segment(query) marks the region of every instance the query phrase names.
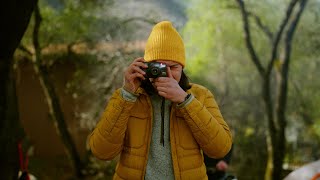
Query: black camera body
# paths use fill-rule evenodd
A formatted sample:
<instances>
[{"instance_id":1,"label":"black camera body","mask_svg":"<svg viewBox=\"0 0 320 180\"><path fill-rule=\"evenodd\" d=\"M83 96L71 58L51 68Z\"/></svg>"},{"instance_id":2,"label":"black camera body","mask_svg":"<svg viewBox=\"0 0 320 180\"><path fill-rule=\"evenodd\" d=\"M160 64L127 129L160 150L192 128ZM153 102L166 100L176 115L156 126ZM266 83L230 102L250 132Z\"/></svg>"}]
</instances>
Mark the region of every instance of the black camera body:
<instances>
[{"instance_id":1,"label":"black camera body","mask_svg":"<svg viewBox=\"0 0 320 180\"><path fill-rule=\"evenodd\" d=\"M145 77L148 78L166 77L167 77L167 68L166 64L161 63L157 62L147 62L144 64L147 64L148 68L142 70L146 72L146 73Z\"/></svg>"}]
</instances>

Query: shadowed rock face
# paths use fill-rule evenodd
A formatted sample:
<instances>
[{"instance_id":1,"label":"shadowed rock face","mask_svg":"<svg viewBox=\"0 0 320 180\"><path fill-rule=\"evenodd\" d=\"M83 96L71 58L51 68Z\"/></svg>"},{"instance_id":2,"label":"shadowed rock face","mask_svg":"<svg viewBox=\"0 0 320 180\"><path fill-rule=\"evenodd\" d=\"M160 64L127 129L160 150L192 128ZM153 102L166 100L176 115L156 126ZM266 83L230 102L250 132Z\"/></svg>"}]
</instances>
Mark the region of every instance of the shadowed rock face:
<instances>
[{"instance_id":1,"label":"shadowed rock face","mask_svg":"<svg viewBox=\"0 0 320 180\"><path fill-rule=\"evenodd\" d=\"M317 160L317 161L307 164L297 169L289 174L284 180L310 180L315 176L318 174L320 174L320 160Z\"/></svg>"}]
</instances>

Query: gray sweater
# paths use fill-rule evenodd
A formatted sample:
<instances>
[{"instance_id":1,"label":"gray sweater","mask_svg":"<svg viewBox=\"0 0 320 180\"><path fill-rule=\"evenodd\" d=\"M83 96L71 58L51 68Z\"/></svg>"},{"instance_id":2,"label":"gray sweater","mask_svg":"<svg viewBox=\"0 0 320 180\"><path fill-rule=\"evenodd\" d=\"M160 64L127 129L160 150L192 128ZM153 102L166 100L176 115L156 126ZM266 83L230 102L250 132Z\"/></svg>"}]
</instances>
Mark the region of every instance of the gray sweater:
<instances>
[{"instance_id":1,"label":"gray sweater","mask_svg":"<svg viewBox=\"0 0 320 180\"><path fill-rule=\"evenodd\" d=\"M152 138L151 140L149 152L147 165L145 177L145 180L157 180L157 179L161 180L165 179L166 180L174 180L174 175L171 154L171 147L169 139L170 127L170 112L171 102L165 99L164 114L164 145L160 142L161 136L161 110L162 98L158 95L151 95L151 100L153 108L152 134Z\"/></svg>"},{"instance_id":2,"label":"gray sweater","mask_svg":"<svg viewBox=\"0 0 320 180\"><path fill-rule=\"evenodd\" d=\"M150 96L151 101L153 110L152 133L151 141L150 146L148 157L146 172L145 176L145 180L174 180L174 176L172 160L171 154L170 133L170 115L171 101L165 99L164 114L164 145L160 142L161 136L161 111L162 97L156 94ZM126 100L134 102L138 97L130 93L123 89L121 91L122 97ZM194 97L191 95L187 100L179 105L178 108L182 108L191 102Z\"/></svg>"}]
</instances>

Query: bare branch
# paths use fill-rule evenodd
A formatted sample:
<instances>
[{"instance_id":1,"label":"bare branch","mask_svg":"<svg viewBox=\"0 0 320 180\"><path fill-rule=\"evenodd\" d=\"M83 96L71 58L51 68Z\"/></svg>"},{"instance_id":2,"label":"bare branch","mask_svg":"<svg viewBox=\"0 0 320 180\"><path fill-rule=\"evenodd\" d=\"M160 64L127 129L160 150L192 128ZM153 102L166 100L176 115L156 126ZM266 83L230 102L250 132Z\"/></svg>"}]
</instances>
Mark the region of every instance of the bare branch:
<instances>
[{"instance_id":1,"label":"bare branch","mask_svg":"<svg viewBox=\"0 0 320 180\"><path fill-rule=\"evenodd\" d=\"M34 47L35 51L35 55L34 62L38 65L40 65L41 51L39 40L39 34L40 26L42 21L42 17L40 13L40 9L38 4L37 4L34 11L34 15L35 23L33 31L32 40Z\"/></svg>"},{"instance_id":2,"label":"bare branch","mask_svg":"<svg viewBox=\"0 0 320 180\"><path fill-rule=\"evenodd\" d=\"M297 14L296 12L296 16L293 19L290 25L286 34L285 41L285 52L286 54L284 64L285 65L289 64L290 59L290 55L292 42L293 37L299 21L304 10L307 2L309 0L300 0L299 4L299 8Z\"/></svg>"},{"instance_id":3,"label":"bare branch","mask_svg":"<svg viewBox=\"0 0 320 180\"><path fill-rule=\"evenodd\" d=\"M279 97L278 102L279 100L278 108L278 112L277 112L279 116L284 116L285 109L286 109L287 95L288 81L289 65L291 52L292 40L299 21L302 14L305 8L305 6L308 0L300 0L299 4L299 8L289 27L285 37L285 50L284 61L283 65L281 69L281 75L282 79L281 80ZM278 118L282 121L278 122L281 123L282 127L285 127L286 123L285 119L284 117L282 118Z\"/></svg>"},{"instance_id":4,"label":"bare branch","mask_svg":"<svg viewBox=\"0 0 320 180\"><path fill-rule=\"evenodd\" d=\"M270 78L265 72L265 70L261 64L260 61L257 56L253 47L252 41L251 39L249 26L248 17L248 13L245 9L245 6L243 0L236 0L238 3L241 11L243 22L243 28L245 33L245 37L246 43L248 49L252 60L255 64L263 80L263 85L262 89L263 93L263 98L266 106L266 110L268 118L268 125L270 134L272 134L276 133L276 129L274 120L273 111L273 106L272 99L270 93ZM272 140L270 141L274 142L274 137L271 135Z\"/></svg>"},{"instance_id":5,"label":"bare branch","mask_svg":"<svg viewBox=\"0 0 320 180\"><path fill-rule=\"evenodd\" d=\"M280 40L281 40L282 34L290 18L294 8L296 4L299 0L291 0L291 1L286 12L286 15L282 21L276 34L276 35L272 48L272 52L270 61L268 65L266 74L267 76L270 74L273 67L274 62L276 59L278 55L278 48Z\"/></svg>"},{"instance_id":6,"label":"bare branch","mask_svg":"<svg viewBox=\"0 0 320 180\"><path fill-rule=\"evenodd\" d=\"M254 63L258 70L259 74L263 77L265 73L265 70L262 65L257 55L252 43L252 40L249 26L248 13L245 8L245 4L244 4L243 0L236 0L239 6L242 15L244 34L244 36L247 48L251 57L251 59Z\"/></svg>"},{"instance_id":7,"label":"bare branch","mask_svg":"<svg viewBox=\"0 0 320 180\"><path fill-rule=\"evenodd\" d=\"M250 17L251 15L254 19L257 25L266 35L269 39L272 44L273 42L273 40L274 36L270 29L265 25L262 22L261 18L252 12L247 12Z\"/></svg>"},{"instance_id":8,"label":"bare branch","mask_svg":"<svg viewBox=\"0 0 320 180\"><path fill-rule=\"evenodd\" d=\"M30 56L34 55L33 54L33 52L27 48L27 47L22 44L19 44L18 49L19 49L24 52L28 54Z\"/></svg>"},{"instance_id":9,"label":"bare branch","mask_svg":"<svg viewBox=\"0 0 320 180\"><path fill-rule=\"evenodd\" d=\"M47 67L41 64L41 49L39 41L39 32L41 24L42 18L39 6L37 3L34 10L34 17L35 23L33 31L33 44L35 51L33 62L34 60L33 67L36 73L43 91L48 107L49 115L54 121L57 131L61 138L62 142L67 150L67 152L71 159L76 173L77 178L83 176L82 169L82 162L80 157L77 151L75 144L69 131L66 122L59 98L55 90L54 85L50 79L50 76Z\"/></svg>"}]
</instances>

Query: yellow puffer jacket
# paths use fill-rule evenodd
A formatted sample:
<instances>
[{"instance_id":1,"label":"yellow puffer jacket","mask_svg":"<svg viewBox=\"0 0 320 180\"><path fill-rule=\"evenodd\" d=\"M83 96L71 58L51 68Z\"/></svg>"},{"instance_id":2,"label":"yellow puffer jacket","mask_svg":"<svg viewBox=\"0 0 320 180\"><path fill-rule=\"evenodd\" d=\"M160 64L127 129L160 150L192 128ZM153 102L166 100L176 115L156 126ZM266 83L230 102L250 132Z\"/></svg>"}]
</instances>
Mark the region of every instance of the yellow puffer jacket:
<instances>
[{"instance_id":1,"label":"yellow puffer jacket","mask_svg":"<svg viewBox=\"0 0 320 180\"><path fill-rule=\"evenodd\" d=\"M170 120L170 139L175 180L186 179L207 179L206 168L203 159L202 151L212 158L220 158L227 154L231 147L232 141L230 130L223 118L211 92L200 85L192 84L192 88L187 91L187 93L192 93L195 97L189 104L182 108L177 108L175 103L172 106ZM144 175L146 171L147 160L152 131L152 106L149 97L141 87L136 91L140 94L136 102L130 102L123 99L120 93L120 89L115 92L111 98L104 112L100 121L90 137L90 145L92 153L99 159L108 160L112 159L121 153L113 179L144 179Z\"/></svg>"}]
</instances>

